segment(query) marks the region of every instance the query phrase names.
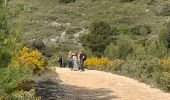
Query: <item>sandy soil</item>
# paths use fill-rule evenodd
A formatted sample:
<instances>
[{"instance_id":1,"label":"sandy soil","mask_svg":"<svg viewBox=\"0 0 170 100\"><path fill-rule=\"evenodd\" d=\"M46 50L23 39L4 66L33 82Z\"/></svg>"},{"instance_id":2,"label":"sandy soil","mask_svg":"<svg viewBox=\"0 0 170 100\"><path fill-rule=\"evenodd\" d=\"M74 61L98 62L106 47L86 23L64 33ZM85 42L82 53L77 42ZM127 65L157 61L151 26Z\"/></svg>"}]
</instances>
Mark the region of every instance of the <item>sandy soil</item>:
<instances>
[{"instance_id":1,"label":"sandy soil","mask_svg":"<svg viewBox=\"0 0 170 100\"><path fill-rule=\"evenodd\" d=\"M158 89L156 89L152 88L145 84L129 78L124 76L121 76L105 72L92 70L87 70L83 72L79 71L72 71L66 68L56 68L56 72L59 74L59 78L60 78L62 82L68 89L72 95L70 93L69 99L72 100L170 100L170 93L166 93Z\"/></svg>"}]
</instances>

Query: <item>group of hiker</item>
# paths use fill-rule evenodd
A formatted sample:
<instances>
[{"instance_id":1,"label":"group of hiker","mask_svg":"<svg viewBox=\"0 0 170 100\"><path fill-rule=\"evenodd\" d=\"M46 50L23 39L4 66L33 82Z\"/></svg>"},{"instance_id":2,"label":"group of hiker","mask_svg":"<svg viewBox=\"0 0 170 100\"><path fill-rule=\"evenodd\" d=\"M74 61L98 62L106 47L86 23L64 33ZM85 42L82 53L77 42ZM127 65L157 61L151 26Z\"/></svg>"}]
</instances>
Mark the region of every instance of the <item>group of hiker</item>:
<instances>
[{"instance_id":1,"label":"group of hiker","mask_svg":"<svg viewBox=\"0 0 170 100\"><path fill-rule=\"evenodd\" d=\"M70 51L68 54L67 61L69 69L76 71L79 70L84 71L84 61L85 61L87 57L85 53L82 53L81 51L78 53L77 53ZM63 58L61 52L58 57L58 62L60 65L60 67L63 67Z\"/></svg>"}]
</instances>

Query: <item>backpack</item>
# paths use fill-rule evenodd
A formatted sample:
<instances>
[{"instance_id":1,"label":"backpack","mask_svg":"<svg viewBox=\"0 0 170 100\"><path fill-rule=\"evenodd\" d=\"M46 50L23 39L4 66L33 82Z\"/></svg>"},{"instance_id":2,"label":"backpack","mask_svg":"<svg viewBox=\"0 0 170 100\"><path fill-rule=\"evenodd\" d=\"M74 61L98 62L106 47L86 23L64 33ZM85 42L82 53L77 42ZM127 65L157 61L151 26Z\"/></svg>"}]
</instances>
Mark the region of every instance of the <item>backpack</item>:
<instances>
[{"instance_id":1,"label":"backpack","mask_svg":"<svg viewBox=\"0 0 170 100\"><path fill-rule=\"evenodd\" d=\"M73 61L73 56L69 56L71 57L68 57L68 61L69 63Z\"/></svg>"},{"instance_id":2,"label":"backpack","mask_svg":"<svg viewBox=\"0 0 170 100\"><path fill-rule=\"evenodd\" d=\"M86 60L87 59L87 55L84 53L83 52L84 59L82 60Z\"/></svg>"}]
</instances>

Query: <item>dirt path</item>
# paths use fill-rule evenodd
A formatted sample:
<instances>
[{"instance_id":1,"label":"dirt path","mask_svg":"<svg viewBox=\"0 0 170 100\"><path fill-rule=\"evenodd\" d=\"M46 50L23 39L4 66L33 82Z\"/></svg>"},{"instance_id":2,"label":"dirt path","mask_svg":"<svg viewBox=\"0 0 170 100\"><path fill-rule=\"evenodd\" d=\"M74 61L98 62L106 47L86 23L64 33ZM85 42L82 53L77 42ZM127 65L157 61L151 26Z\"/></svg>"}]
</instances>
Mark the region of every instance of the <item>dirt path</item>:
<instances>
[{"instance_id":1,"label":"dirt path","mask_svg":"<svg viewBox=\"0 0 170 100\"><path fill-rule=\"evenodd\" d=\"M66 68L67 69L56 68L56 72L58 73L61 80L62 80L62 84L65 84L66 87L69 88L73 94L72 95L70 98L70 100L170 100L170 93L165 93L157 89L150 88L150 87L142 83L140 83L132 79L122 76L116 75L109 73L98 71L88 70L83 72L79 71L70 71L70 70Z\"/></svg>"}]
</instances>

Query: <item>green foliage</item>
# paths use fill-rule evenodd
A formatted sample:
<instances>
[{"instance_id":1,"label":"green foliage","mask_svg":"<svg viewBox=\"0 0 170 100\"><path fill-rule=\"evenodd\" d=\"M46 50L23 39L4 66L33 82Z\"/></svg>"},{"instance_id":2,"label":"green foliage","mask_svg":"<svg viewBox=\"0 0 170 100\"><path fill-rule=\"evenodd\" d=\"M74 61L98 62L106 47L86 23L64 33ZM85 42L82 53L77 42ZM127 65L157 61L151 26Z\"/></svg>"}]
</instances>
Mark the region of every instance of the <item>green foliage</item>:
<instances>
[{"instance_id":1,"label":"green foliage","mask_svg":"<svg viewBox=\"0 0 170 100\"><path fill-rule=\"evenodd\" d=\"M3 67L7 67L10 63L11 62L11 58L12 58L10 53L8 52L10 51L4 50L0 48L1 49L0 52L0 68Z\"/></svg>"},{"instance_id":2,"label":"green foliage","mask_svg":"<svg viewBox=\"0 0 170 100\"><path fill-rule=\"evenodd\" d=\"M167 33L164 33L164 34L166 38L165 39L167 43L167 47L170 48L170 22L168 22L166 29L167 27Z\"/></svg>"},{"instance_id":3,"label":"green foliage","mask_svg":"<svg viewBox=\"0 0 170 100\"><path fill-rule=\"evenodd\" d=\"M47 47L43 42L43 41L38 39L38 40L33 41L31 45L29 46L33 49L36 49L40 51L45 57L49 57L49 59L52 55L52 53L50 49L50 48Z\"/></svg>"},{"instance_id":4,"label":"green foliage","mask_svg":"<svg viewBox=\"0 0 170 100\"><path fill-rule=\"evenodd\" d=\"M150 25L136 25L138 26L134 26L131 30L131 34L136 35L146 35L151 33L152 32L151 27Z\"/></svg>"},{"instance_id":5,"label":"green foliage","mask_svg":"<svg viewBox=\"0 0 170 100\"><path fill-rule=\"evenodd\" d=\"M125 75L130 75L130 76L138 79L144 82L146 82L150 84L158 84L157 82L160 77L161 72L159 71L161 71L161 67L159 63L159 59L156 57L151 56L146 54L146 53L143 48L139 49L138 49L134 55L132 59L127 59L126 63L120 67L117 71L118 71Z\"/></svg>"},{"instance_id":6,"label":"green foliage","mask_svg":"<svg viewBox=\"0 0 170 100\"><path fill-rule=\"evenodd\" d=\"M22 91L24 90L20 91L17 91L13 93L12 94L8 99L15 100L37 100L36 95L35 97L36 94L34 89L33 89L29 91Z\"/></svg>"},{"instance_id":7,"label":"green foliage","mask_svg":"<svg viewBox=\"0 0 170 100\"><path fill-rule=\"evenodd\" d=\"M78 28L68 28L66 31L67 34L70 35L74 34L80 31L82 29Z\"/></svg>"},{"instance_id":8,"label":"green foliage","mask_svg":"<svg viewBox=\"0 0 170 100\"><path fill-rule=\"evenodd\" d=\"M110 58L122 59L126 59L126 57L127 57L133 53L135 49L135 45L133 40L127 35L120 35L117 40L116 43L111 43L110 46L109 44L105 50L105 54Z\"/></svg>"},{"instance_id":9,"label":"green foliage","mask_svg":"<svg viewBox=\"0 0 170 100\"><path fill-rule=\"evenodd\" d=\"M82 36L81 37L80 39L83 46L88 48L92 50L92 52L96 52L103 53L107 45L108 44L110 43L113 38L113 37L116 33L115 30L111 31L111 27L110 26L107 22L101 21L97 21L93 23L92 24L90 28L90 33L88 34L86 34Z\"/></svg>"},{"instance_id":10,"label":"green foliage","mask_svg":"<svg viewBox=\"0 0 170 100\"><path fill-rule=\"evenodd\" d=\"M124 3L129 2L135 1L133 0L120 0L120 2Z\"/></svg>"},{"instance_id":11,"label":"green foliage","mask_svg":"<svg viewBox=\"0 0 170 100\"><path fill-rule=\"evenodd\" d=\"M34 49L39 49L37 50L42 49L46 47L42 40L35 40L34 42L33 40L32 47Z\"/></svg>"},{"instance_id":12,"label":"green foliage","mask_svg":"<svg viewBox=\"0 0 170 100\"><path fill-rule=\"evenodd\" d=\"M19 83L25 79L26 79L32 75L32 70L27 68L27 67L18 68L15 66L10 66L12 67L2 68L0 70L0 80L1 78L0 83L0 91L3 91L5 93L9 93L13 92Z\"/></svg>"},{"instance_id":13,"label":"green foliage","mask_svg":"<svg viewBox=\"0 0 170 100\"><path fill-rule=\"evenodd\" d=\"M162 27L160 30L159 35L158 33L159 39L159 41L165 44L166 46L168 42L167 43L168 37L168 31L166 27Z\"/></svg>"},{"instance_id":14,"label":"green foliage","mask_svg":"<svg viewBox=\"0 0 170 100\"><path fill-rule=\"evenodd\" d=\"M119 56L119 58L124 59L129 55L132 53L133 53L134 49L135 49L134 45L134 41L128 36L127 35L123 35L119 37L117 41L118 51L117 49Z\"/></svg>"},{"instance_id":15,"label":"green foliage","mask_svg":"<svg viewBox=\"0 0 170 100\"><path fill-rule=\"evenodd\" d=\"M59 0L59 3L71 3L75 2L75 0Z\"/></svg>"},{"instance_id":16,"label":"green foliage","mask_svg":"<svg viewBox=\"0 0 170 100\"><path fill-rule=\"evenodd\" d=\"M130 27L128 25L120 24L121 25L116 25L117 33L120 34L126 34L126 35L130 34Z\"/></svg>"},{"instance_id":17,"label":"green foliage","mask_svg":"<svg viewBox=\"0 0 170 100\"><path fill-rule=\"evenodd\" d=\"M166 44L165 46L162 42L154 41L147 47L146 48L147 54L150 55L161 58L165 56L166 56L167 52L168 54L168 49L166 48Z\"/></svg>"},{"instance_id":18,"label":"green foliage","mask_svg":"<svg viewBox=\"0 0 170 100\"><path fill-rule=\"evenodd\" d=\"M159 15L166 16L170 16L170 4L169 3L165 3L162 7L159 13Z\"/></svg>"},{"instance_id":19,"label":"green foliage","mask_svg":"<svg viewBox=\"0 0 170 100\"><path fill-rule=\"evenodd\" d=\"M152 5L157 2L156 1L156 0L146 0L146 2L148 5Z\"/></svg>"},{"instance_id":20,"label":"green foliage","mask_svg":"<svg viewBox=\"0 0 170 100\"><path fill-rule=\"evenodd\" d=\"M114 59L119 58L119 51L117 50L119 50L117 45L113 43L110 43L106 48L104 53L107 57L112 58Z\"/></svg>"},{"instance_id":21,"label":"green foliage","mask_svg":"<svg viewBox=\"0 0 170 100\"><path fill-rule=\"evenodd\" d=\"M163 43L165 45L166 45L167 48L170 48L170 22L168 22L167 25L161 28L159 34L158 33L159 39L159 41Z\"/></svg>"},{"instance_id":22,"label":"green foliage","mask_svg":"<svg viewBox=\"0 0 170 100\"><path fill-rule=\"evenodd\" d=\"M6 36L9 32L7 25L6 14L6 10L5 9L0 7L0 13L1 11L0 16L0 43L1 41L0 45L2 43Z\"/></svg>"}]
</instances>

